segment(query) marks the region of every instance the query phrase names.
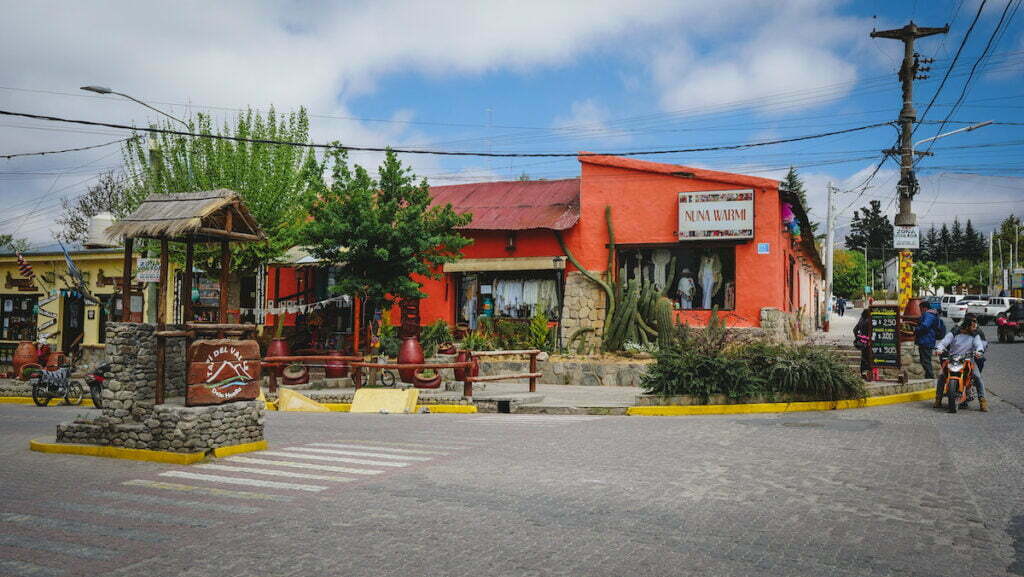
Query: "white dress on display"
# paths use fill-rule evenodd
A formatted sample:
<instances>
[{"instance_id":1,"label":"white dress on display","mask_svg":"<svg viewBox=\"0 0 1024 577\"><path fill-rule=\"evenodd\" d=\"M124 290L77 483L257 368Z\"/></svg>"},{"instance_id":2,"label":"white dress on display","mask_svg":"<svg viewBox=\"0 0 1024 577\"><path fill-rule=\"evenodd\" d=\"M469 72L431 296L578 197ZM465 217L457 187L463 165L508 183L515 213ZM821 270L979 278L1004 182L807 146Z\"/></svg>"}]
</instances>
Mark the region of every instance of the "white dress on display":
<instances>
[{"instance_id":1,"label":"white dress on display","mask_svg":"<svg viewBox=\"0 0 1024 577\"><path fill-rule=\"evenodd\" d=\"M713 296L721 289L721 281L722 281L720 261L716 255L708 255L701 257L699 275L702 292L702 309L711 309Z\"/></svg>"}]
</instances>

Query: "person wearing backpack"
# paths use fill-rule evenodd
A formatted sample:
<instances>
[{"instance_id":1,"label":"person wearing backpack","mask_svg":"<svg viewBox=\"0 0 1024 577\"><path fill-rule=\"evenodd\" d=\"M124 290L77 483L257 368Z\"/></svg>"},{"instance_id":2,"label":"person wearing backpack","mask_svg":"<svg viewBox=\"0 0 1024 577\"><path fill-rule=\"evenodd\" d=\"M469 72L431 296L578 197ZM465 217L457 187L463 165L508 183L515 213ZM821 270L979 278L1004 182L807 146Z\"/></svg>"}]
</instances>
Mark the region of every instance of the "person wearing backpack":
<instances>
[{"instance_id":1,"label":"person wearing backpack","mask_svg":"<svg viewBox=\"0 0 1024 577\"><path fill-rule=\"evenodd\" d=\"M935 378L932 360L937 341L944 337L946 332L944 323L926 301L921 301L920 306L921 316L914 331L916 344L919 352L919 359L925 373L925 377L929 379Z\"/></svg>"}]
</instances>

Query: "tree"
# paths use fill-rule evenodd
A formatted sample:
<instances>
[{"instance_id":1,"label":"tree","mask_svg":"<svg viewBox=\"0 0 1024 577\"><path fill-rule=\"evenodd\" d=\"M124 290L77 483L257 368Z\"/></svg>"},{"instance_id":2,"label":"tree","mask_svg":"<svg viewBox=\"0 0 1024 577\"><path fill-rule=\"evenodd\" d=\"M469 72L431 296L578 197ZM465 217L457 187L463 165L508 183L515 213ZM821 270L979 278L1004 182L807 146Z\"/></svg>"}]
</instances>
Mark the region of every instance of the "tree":
<instances>
[{"instance_id":1,"label":"tree","mask_svg":"<svg viewBox=\"0 0 1024 577\"><path fill-rule=\"evenodd\" d=\"M940 264L936 266L936 273L932 284L935 287L941 287L947 290L952 290L952 287L961 283L962 282L961 277L947 266Z\"/></svg>"},{"instance_id":2,"label":"tree","mask_svg":"<svg viewBox=\"0 0 1024 577\"><path fill-rule=\"evenodd\" d=\"M302 234L313 255L322 260L342 267L337 290L342 293L364 296L374 303L390 303L398 299L424 297L412 275L438 278L437 269L445 263L453 262L461 256L461 249L473 241L460 235L456 229L469 223L472 215L456 213L450 205L432 207L429 187L425 179L417 183L409 168L404 168L394 152L388 151L375 179L361 166L349 167L346 152L335 150L328 155L332 164L331 183L320 190L307 204L310 220L304 225Z\"/></svg>"},{"instance_id":3,"label":"tree","mask_svg":"<svg viewBox=\"0 0 1024 577\"><path fill-rule=\"evenodd\" d=\"M233 268L251 270L261 263L279 256L296 243L296 233L305 218L304 208L312 191L320 187L322 167L311 149L299 146L259 144L219 139L160 134L156 138L159 152L153 164L143 139L131 139L125 146L127 180L123 206L116 207L122 212L129 212L151 193L197 191L227 188L239 193L244 203L268 238L266 242L241 244L233 250ZM204 134L309 143L309 120L304 108L280 118L272 107L265 115L251 110L240 114L232 125L226 124L215 130L211 117L202 113L188 119L192 131ZM208 271L220 268L214 254L200 251L197 245L197 259ZM161 127L173 130L182 129L168 122Z\"/></svg>"},{"instance_id":4,"label":"tree","mask_svg":"<svg viewBox=\"0 0 1024 577\"><path fill-rule=\"evenodd\" d=\"M783 187L796 194L805 212L808 212L809 206L806 192L803 181L800 178L795 168L791 166L783 181ZM818 237L817 232L821 224L810 220L811 232L813 239Z\"/></svg>"},{"instance_id":5,"label":"tree","mask_svg":"<svg viewBox=\"0 0 1024 577\"><path fill-rule=\"evenodd\" d=\"M950 254L952 251L952 237L947 225L943 223L940 230L938 243L936 247L936 256L941 258L943 262L948 264L950 259Z\"/></svg>"},{"instance_id":6,"label":"tree","mask_svg":"<svg viewBox=\"0 0 1024 577\"><path fill-rule=\"evenodd\" d=\"M865 264L863 254L859 252L847 250L835 250L833 254L833 294L847 298L855 298L862 295L865 277Z\"/></svg>"},{"instance_id":7,"label":"tree","mask_svg":"<svg viewBox=\"0 0 1024 577\"><path fill-rule=\"evenodd\" d=\"M1012 214L1001 222L999 227L995 232L993 238L994 251L997 256L1001 249L1003 252L1003 266L1006 268L1011 268L1009 250L1016 245L1018 249L1014 249L1014 254L1016 254L1020 246L1024 245L1024 242L1019 242L1023 236L1015 231L1022 223L1020 218ZM1018 262L1022 259L1018 258Z\"/></svg>"},{"instance_id":8,"label":"tree","mask_svg":"<svg viewBox=\"0 0 1024 577\"><path fill-rule=\"evenodd\" d=\"M982 234L976 231L970 219L968 219L964 229L963 253L962 257L973 261L987 259L987 244L986 240Z\"/></svg>"},{"instance_id":9,"label":"tree","mask_svg":"<svg viewBox=\"0 0 1024 577\"><path fill-rule=\"evenodd\" d=\"M927 233L921 241L921 248L919 256L919 260L932 261L939 260L938 251L939 253L939 234L933 223L930 227Z\"/></svg>"},{"instance_id":10,"label":"tree","mask_svg":"<svg viewBox=\"0 0 1024 577\"><path fill-rule=\"evenodd\" d=\"M63 214L55 220L62 228L54 235L57 240L68 243L84 243L87 239L90 218L102 212L109 212L119 218L124 216L129 212L128 207L132 206L133 199L125 184L124 176L113 171L108 171L101 174L97 183L88 187L84 195L71 199L65 198L61 200Z\"/></svg>"},{"instance_id":11,"label":"tree","mask_svg":"<svg viewBox=\"0 0 1024 577\"><path fill-rule=\"evenodd\" d=\"M950 238L949 255L954 260L959 260L964 258L964 236L962 228L958 218L954 218L953 224L950 233Z\"/></svg>"},{"instance_id":12,"label":"tree","mask_svg":"<svg viewBox=\"0 0 1024 577\"><path fill-rule=\"evenodd\" d=\"M893 227L887 215L882 214L879 200L871 200L869 207L862 207L853 215L850 232L845 238L845 245L848 250L863 251L866 247L870 253L869 256L876 256L881 257L885 255L887 248L892 255L893 237Z\"/></svg>"},{"instance_id":13,"label":"tree","mask_svg":"<svg viewBox=\"0 0 1024 577\"><path fill-rule=\"evenodd\" d=\"M10 234L0 234L0 251L16 253L21 253L25 252L31 248L31 244L27 239L21 238L15 238Z\"/></svg>"}]
</instances>

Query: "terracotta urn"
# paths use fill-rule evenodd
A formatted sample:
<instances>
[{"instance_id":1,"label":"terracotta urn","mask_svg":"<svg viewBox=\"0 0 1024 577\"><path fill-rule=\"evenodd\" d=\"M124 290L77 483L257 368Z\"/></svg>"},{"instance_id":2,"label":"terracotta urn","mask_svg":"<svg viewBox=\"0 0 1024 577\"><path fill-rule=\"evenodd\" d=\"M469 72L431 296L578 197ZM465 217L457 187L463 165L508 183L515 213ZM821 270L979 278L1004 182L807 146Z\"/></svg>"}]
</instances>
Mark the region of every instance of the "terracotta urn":
<instances>
[{"instance_id":1,"label":"terracotta urn","mask_svg":"<svg viewBox=\"0 0 1024 577\"><path fill-rule=\"evenodd\" d=\"M468 377L475 377L479 375L480 369L478 359L472 356L472 351L463 350L459 350L455 360L457 362L472 362L472 365L467 374L466 369L453 369L454 375L456 381L463 381Z\"/></svg>"},{"instance_id":2,"label":"terracotta urn","mask_svg":"<svg viewBox=\"0 0 1024 577\"><path fill-rule=\"evenodd\" d=\"M399 349L397 360L399 364L409 363L418 364L424 362L424 355L422 347L416 336L408 336L403 339ZM402 382L414 384L415 373L415 369L398 369L399 375Z\"/></svg>"},{"instance_id":3,"label":"terracotta urn","mask_svg":"<svg viewBox=\"0 0 1024 577\"><path fill-rule=\"evenodd\" d=\"M309 377L309 372L307 367L300 365L291 365L283 369L283 383L288 386L308 383Z\"/></svg>"},{"instance_id":4,"label":"terracotta urn","mask_svg":"<svg viewBox=\"0 0 1024 577\"><path fill-rule=\"evenodd\" d=\"M346 361L339 359L337 360L328 360L325 365L325 378L343 378L349 376L349 367ZM339 351L331 351L326 354L333 357L343 357L342 353Z\"/></svg>"},{"instance_id":5,"label":"terracotta urn","mask_svg":"<svg viewBox=\"0 0 1024 577\"><path fill-rule=\"evenodd\" d=\"M21 341L15 349L12 359L13 372L20 379L22 375L22 367L27 364L38 362L36 345L31 341Z\"/></svg>"},{"instance_id":6,"label":"terracotta urn","mask_svg":"<svg viewBox=\"0 0 1024 577\"><path fill-rule=\"evenodd\" d=\"M267 356L270 357L290 356L290 349L286 340L276 338L271 340L271 341L267 348ZM278 366L279 367L272 368L278 377L282 376L284 367Z\"/></svg>"},{"instance_id":7,"label":"terracotta urn","mask_svg":"<svg viewBox=\"0 0 1024 577\"><path fill-rule=\"evenodd\" d=\"M914 328L921 318L920 304L924 299L914 297L909 299L904 309L901 313L901 321L899 337L901 342L909 342L914 340Z\"/></svg>"}]
</instances>

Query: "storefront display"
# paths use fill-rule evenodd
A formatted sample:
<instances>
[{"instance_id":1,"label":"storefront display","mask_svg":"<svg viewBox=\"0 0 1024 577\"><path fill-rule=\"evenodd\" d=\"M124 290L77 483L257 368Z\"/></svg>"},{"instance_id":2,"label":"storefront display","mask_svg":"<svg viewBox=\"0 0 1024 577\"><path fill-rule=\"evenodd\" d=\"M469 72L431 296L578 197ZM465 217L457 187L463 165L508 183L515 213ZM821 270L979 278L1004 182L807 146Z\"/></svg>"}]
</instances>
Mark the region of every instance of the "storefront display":
<instances>
[{"instance_id":1,"label":"storefront display","mask_svg":"<svg viewBox=\"0 0 1024 577\"><path fill-rule=\"evenodd\" d=\"M735 306L735 249L731 246L704 246L687 244L669 247L621 249L619 265L626 270L627 278L651 279L656 286L670 286L667 294L674 302L676 308L680 310L706 310L715 307L721 310L732 310Z\"/></svg>"},{"instance_id":2,"label":"storefront display","mask_svg":"<svg viewBox=\"0 0 1024 577\"><path fill-rule=\"evenodd\" d=\"M2 309L0 309L0 340L20 341L25 340L35 340L37 332L36 309L38 298L34 296L2 295Z\"/></svg>"},{"instance_id":3,"label":"storefront display","mask_svg":"<svg viewBox=\"0 0 1024 577\"><path fill-rule=\"evenodd\" d=\"M509 271L501 272L466 274L459 278L458 288L459 302L457 307L458 313L458 322L474 330L477 316L492 316L500 318L527 319L533 316L539 311L545 314L550 320L558 319L558 289L556 280L549 274L537 271Z\"/></svg>"}]
</instances>

